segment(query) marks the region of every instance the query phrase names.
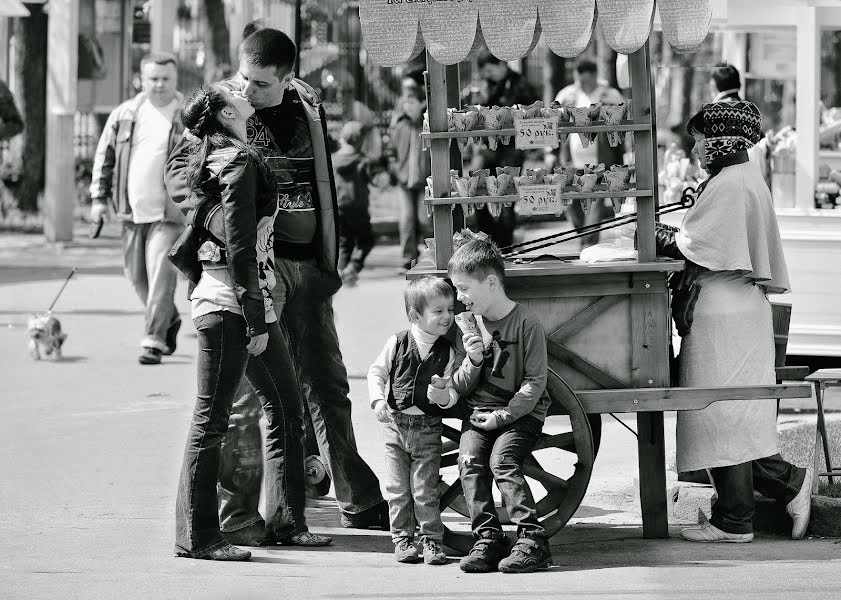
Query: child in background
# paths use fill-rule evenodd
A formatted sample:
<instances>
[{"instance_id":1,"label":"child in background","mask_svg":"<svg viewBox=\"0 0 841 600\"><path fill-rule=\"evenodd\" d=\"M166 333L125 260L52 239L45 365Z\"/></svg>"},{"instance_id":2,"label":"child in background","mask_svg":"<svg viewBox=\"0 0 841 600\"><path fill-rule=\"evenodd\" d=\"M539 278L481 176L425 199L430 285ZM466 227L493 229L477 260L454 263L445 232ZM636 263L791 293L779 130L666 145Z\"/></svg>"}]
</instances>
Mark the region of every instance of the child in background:
<instances>
[{"instance_id":1,"label":"child in background","mask_svg":"<svg viewBox=\"0 0 841 600\"><path fill-rule=\"evenodd\" d=\"M352 286L356 284L366 258L375 244L369 213L369 185L371 178L371 163L360 151L364 138L363 126L358 121L350 121L343 126L340 135L340 147L332 156L332 161L337 194L339 233L340 231L338 268L345 285Z\"/></svg>"},{"instance_id":2,"label":"child in background","mask_svg":"<svg viewBox=\"0 0 841 600\"><path fill-rule=\"evenodd\" d=\"M416 563L421 559L413 540L417 522L420 532L424 563L432 565L446 564L446 556L442 548L443 528L440 513L438 484L442 446L441 414L457 403L458 397L474 383L480 371L483 358L482 340L478 335L464 335L462 339L467 356L457 354L446 336L453 322L453 290L445 280L437 277L425 277L410 282L404 294L406 310L412 328L390 337L368 373L370 400L378 421L385 425L387 483L386 488L392 536L397 562Z\"/></svg>"},{"instance_id":3,"label":"child in background","mask_svg":"<svg viewBox=\"0 0 841 600\"><path fill-rule=\"evenodd\" d=\"M549 406L549 399L545 392L547 373L547 349L544 331L536 316L523 306L508 298L506 293L504 263L499 251L492 242L476 239L460 247L449 261L448 273L457 291L457 299L479 318L477 324L487 350L476 387L463 396L473 415L463 423L459 454L459 473L470 514L475 542L470 554L461 560L460 567L465 572L486 572L498 570L508 573L524 573L546 568L552 563L546 532L538 520L536 509L523 475L523 462L531 453L539 437ZM491 490L495 480L512 521L518 528L518 540L510 551L496 511ZM459 313L459 324L461 328L464 313Z\"/></svg>"}]
</instances>

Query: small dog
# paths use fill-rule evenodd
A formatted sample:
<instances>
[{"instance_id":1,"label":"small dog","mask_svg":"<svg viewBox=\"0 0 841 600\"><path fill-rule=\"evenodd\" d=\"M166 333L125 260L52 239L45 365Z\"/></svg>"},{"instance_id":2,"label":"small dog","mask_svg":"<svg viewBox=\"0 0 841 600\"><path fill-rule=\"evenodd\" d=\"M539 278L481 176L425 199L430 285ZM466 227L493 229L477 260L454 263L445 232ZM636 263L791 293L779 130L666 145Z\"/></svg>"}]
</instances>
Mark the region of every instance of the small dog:
<instances>
[{"instance_id":1,"label":"small dog","mask_svg":"<svg viewBox=\"0 0 841 600\"><path fill-rule=\"evenodd\" d=\"M29 338L28 346L30 355L34 360L40 360L42 353L47 356L53 356L57 361L62 358L62 346L67 337L62 331L60 321L48 312L31 316L28 322L27 331Z\"/></svg>"}]
</instances>

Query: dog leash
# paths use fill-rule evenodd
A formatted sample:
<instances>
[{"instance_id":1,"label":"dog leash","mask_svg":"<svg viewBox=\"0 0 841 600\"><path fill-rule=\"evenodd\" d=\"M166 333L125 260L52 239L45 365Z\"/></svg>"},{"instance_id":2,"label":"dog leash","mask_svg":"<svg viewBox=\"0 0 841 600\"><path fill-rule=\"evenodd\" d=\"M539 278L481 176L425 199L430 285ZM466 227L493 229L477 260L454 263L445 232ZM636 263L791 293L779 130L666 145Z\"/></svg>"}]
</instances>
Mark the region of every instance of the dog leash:
<instances>
[{"instance_id":1,"label":"dog leash","mask_svg":"<svg viewBox=\"0 0 841 600\"><path fill-rule=\"evenodd\" d=\"M53 301L46 312L50 313L60 297L68 283L73 276L77 272L77 267L74 267L68 275Z\"/></svg>"}]
</instances>

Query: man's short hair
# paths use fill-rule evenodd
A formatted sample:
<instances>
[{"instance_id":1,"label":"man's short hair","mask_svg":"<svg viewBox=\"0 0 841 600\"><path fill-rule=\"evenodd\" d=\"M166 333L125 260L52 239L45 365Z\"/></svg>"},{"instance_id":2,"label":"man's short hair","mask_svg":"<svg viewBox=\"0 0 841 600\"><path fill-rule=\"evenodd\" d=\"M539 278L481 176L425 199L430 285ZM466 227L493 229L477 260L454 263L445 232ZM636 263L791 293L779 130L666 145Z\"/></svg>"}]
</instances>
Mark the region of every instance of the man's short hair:
<instances>
[{"instance_id":1,"label":"man's short hair","mask_svg":"<svg viewBox=\"0 0 841 600\"><path fill-rule=\"evenodd\" d=\"M594 61L587 59L582 59L576 64L575 71L579 74L590 73L594 74L598 74L598 69L597 65Z\"/></svg>"},{"instance_id":2,"label":"man's short hair","mask_svg":"<svg viewBox=\"0 0 841 600\"><path fill-rule=\"evenodd\" d=\"M433 299L440 298L450 298L454 297L453 287L442 278L433 276L427 276L411 280L404 291L404 299L407 316L414 310L421 314Z\"/></svg>"},{"instance_id":3,"label":"man's short hair","mask_svg":"<svg viewBox=\"0 0 841 600\"><path fill-rule=\"evenodd\" d=\"M178 65L176 55L166 52L153 52L146 55L141 59L140 64L141 71L147 64L165 65L172 64L177 69Z\"/></svg>"},{"instance_id":4,"label":"man's short hair","mask_svg":"<svg viewBox=\"0 0 841 600\"><path fill-rule=\"evenodd\" d=\"M268 26L267 20L263 18L259 18L251 21L244 26L242 33L242 38L243 40L248 37L255 32L259 30L267 28Z\"/></svg>"},{"instance_id":5,"label":"man's short hair","mask_svg":"<svg viewBox=\"0 0 841 600\"><path fill-rule=\"evenodd\" d=\"M739 89L741 86L741 81L739 71L732 65L725 63L717 63L712 69L711 74L711 78L714 82L719 93L727 90Z\"/></svg>"},{"instance_id":6,"label":"man's short hair","mask_svg":"<svg viewBox=\"0 0 841 600\"><path fill-rule=\"evenodd\" d=\"M463 274L482 282L491 274L496 275L503 287L505 283L505 271L504 260L498 248L492 241L478 238L468 242L461 246L453 255L448 263L448 275Z\"/></svg>"},{"instance_id":7,"label":"man's short hair","mask_svg":"<svg viewBox=\"0 0 841 600\"><path fill-rule=\"evenodd\" d=\"M243 41L240 51L240 57L244 57L251 63L261 68L272 67L286 71L291 71L295 63L297 52L296 44L284 33L274 28L264 28L256 31L250 35Z\"/></svg>"},{"instance_id":8,"label":"man's short hair","mask_svg":"<svg viewBox=\"0 0 841 600\"><path fill-rule=\"evenodd\" d=\"M480 69L489 64L499 64L505 62L491 53L489 49L485 48L478 53L477 60L477 65L479 69Z\"/></svg>"}]
</instances>

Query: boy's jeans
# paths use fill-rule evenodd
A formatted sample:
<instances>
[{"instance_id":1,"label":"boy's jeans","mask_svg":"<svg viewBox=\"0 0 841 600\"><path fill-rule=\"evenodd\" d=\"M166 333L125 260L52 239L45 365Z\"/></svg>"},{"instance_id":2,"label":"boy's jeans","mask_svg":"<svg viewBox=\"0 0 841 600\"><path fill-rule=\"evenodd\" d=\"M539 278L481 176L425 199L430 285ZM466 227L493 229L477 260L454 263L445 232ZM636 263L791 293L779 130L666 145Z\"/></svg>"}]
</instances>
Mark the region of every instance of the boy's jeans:
<instances>
[{"instance_id":1,"label":"boy's jeans","mask_svg":"<svg viewBox=\"0 0 841 600\"><path fill-rule=\"evenodd\" d=\"M390 412L392 421L384 426L385 450L385 462L387 477L386 490L392 539L396 544L400 539L414 539L416 522L420 529L420 535L439 542L443 541L443 526L440 515L438 483L442 448L442 427L440 418L426 415L409 415L397 412Z\"/></svg>"},{"instance_id":2,"label":"boy's jeans","mask_svg":"<svg viewBox=\"0 0 841 600\"><path fill-rule=\"evenodd\" d=\"M530 455L542 429L542 422L530 416L525 416L504 427L491 431L486 431L476 428L466 418L463 423L459 455L459 473L472 522L472 530L475 537L480 538L484 532L494 535L502 531L492 494L492 484L496 482L512 521L518 526L518 536L528 535L545 535L545 531L538 521L536 509L522 472L523 461Z\"/></svg>"},{"instance_id":3,"label":"boy's jeans","mask_svg":"<svg viewBox=\"0 0 841 600\"><path fill-rule=\"evenodd\" d=\"M246 323L242 316L222 310L197 317L194 321L198 334L198 393L184 455L176 504L176 553L201 557L224 544L217 511L217 482L220 476L220 447L227 430L230 412L240 380L245 376L256 390L266 416L266 536L269 540L286 538L306 530L305 511L302 402L286 339L277 323L268 325L269 341L266 350L256 358L247 353Z\"/></svg>"}]
</instances>

